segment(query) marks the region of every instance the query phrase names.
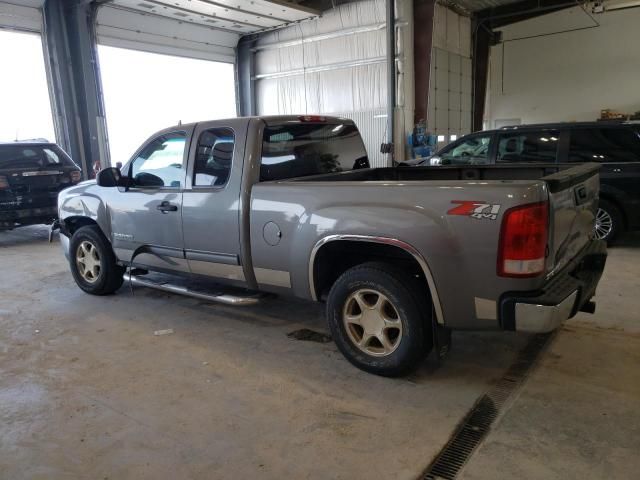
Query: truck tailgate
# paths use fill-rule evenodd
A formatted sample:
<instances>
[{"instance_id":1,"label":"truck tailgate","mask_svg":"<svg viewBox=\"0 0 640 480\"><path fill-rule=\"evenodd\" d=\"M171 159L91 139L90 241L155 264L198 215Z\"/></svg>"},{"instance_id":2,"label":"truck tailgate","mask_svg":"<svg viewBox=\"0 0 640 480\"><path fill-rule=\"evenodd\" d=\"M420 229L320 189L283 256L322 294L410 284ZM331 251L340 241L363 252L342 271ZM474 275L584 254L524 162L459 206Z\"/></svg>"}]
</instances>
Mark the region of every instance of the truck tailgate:
<instances>
[{"instance_id":1,"label":"truck tailgate","mask_svg":"<svg viewBox=\"0 0 640 480\"><path fill-rule=\"evenodd\" d=\"M563 170L543 178L549 188L550 216L550 239L547 272L552 274L561 269L583 249L593 235L594 226L599 200L599 172L600 165L596 163L587 163Z\"/></svg>"}]
</instances>

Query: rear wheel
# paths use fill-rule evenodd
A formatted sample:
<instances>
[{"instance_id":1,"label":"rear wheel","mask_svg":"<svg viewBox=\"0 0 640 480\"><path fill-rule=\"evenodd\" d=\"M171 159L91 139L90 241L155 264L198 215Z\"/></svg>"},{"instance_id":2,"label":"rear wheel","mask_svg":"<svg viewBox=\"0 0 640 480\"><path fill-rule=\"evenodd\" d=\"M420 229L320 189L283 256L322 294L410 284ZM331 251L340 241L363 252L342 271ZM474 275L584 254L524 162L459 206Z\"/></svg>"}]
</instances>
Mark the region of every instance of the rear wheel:
<instances>
[{"instance_id":1,"label":"rear wheel","mask_svg":"<svg viewBox=\"0 0 640 480\"><path fill-rule=\"evenodd\" d=\"M610 243L613 242L622 229L622 216L619 209L612 203L601 198L596 216L595 233L596 238L606 241Z\"/></svg>"},{"instance_id":2,"label":"rear wheel","mask_svg":"<svg viewBox=\"0 0 640 480\"><path fill-rule=\"evenodd\" d=\"M78 286L85 292L96 295L106 295L114 292L121 287L123 281L124 267L117 265L115 256L110 245L96 224L79 228L73 235L70 242L70 254L69 258L72 275Z\"/></svg>"},{"instance_id":3,"label":"rear wheel","mask_svg":"<svg viewBox=\"0 0 640 480\"><path fill-rule=\"evenodd\" d=\"M327 316L330 330L338 347L347 359L357 367L368 372L385 376L399 376L415 368L431 347L431 311L426 292L420 292L413 277L389 265L378 263L367 263L348 270L337 280L330 291L327 303Z\"/></svg>"}]
</instances>

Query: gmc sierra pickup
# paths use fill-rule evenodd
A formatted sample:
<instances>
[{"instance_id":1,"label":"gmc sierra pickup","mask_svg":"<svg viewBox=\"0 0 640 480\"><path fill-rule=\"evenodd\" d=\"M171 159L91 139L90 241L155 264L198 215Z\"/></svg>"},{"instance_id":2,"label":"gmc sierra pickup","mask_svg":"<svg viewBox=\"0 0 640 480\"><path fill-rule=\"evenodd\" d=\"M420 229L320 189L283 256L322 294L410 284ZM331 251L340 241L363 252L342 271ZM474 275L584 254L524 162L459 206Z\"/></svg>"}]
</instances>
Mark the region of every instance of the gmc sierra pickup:
<instances>
[{"instance_id":1,"label":"gmc sierra pickup","mask_svg":"<svg viewBox=\"0 0 640 480\"><path fill-rule=\"evenodd\" d=\"M176 126L153 135L120 170L109 167L98 174L97 182L87 181L59 193L61 241L75 281L82 290L95 295L110 294L122 286L124 277L133 283L233 304L254 304L260 291L326 302L327 319L334 341L348 360L361 369L381 375L400 375L412 368L435 345L438 349L451 329L497 329L536 332L551 331L580 310L593 312L595 305L591 300L605 265L606 246L592 235L599 191L598 165L497 165L400 168L371 168L360 134L351 119L313 116L246 117ZM247 290L216 292L180 285L195 279L205 284L212 279L228 288L241 287Z\"/></svg>"}]
</instances>

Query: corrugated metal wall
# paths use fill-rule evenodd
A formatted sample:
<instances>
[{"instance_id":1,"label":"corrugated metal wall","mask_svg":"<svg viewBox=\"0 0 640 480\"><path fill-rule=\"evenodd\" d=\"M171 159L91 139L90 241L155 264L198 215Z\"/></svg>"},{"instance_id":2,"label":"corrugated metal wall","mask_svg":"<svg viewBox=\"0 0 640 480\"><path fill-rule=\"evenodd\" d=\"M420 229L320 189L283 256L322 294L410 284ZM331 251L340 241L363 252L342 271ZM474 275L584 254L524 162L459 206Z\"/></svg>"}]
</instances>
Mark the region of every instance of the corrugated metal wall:
<instances>
[{"instance_id":1,"label":"corrugated metal wall","mask_svg":"<svg viewBox=\"0 0 640 480\"><path fill-rule=\"evenodd\" d=\"M380 153L380 144L384 141L386 125L385 0L366 0L340 6L324 14L321 18L265 34L259 40L256 47L256 99L258 114L322 114L343 116L354 119L364 138L371 164L378 167L387 165L387 156Z\"/></svg>"},{"instance_id":2,"label":"corrugated metal wall","mask_svg":"<svg viewBox=\"0 0 640 480\"><path fill-rule=\"evenodd\" d=\"M434 18L434 31L429 92L427 130L439 136L438 147L442 147L457 137L472 132L472 72L471 49L471 27L469 18L458 14L437 3Z\"/></svg>"}]
</instances>

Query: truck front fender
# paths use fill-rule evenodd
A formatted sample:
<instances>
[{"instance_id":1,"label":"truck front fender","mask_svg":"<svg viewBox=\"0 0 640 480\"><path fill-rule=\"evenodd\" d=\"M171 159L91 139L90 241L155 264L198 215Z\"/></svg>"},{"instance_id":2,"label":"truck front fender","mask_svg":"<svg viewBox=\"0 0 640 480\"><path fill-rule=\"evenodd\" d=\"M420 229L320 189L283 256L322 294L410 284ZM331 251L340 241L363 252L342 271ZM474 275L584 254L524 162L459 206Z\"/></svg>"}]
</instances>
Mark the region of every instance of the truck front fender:
<instances>
[{"instance_id":1,"label":"truck front fender","mask_svg":"<svg viewBox=\"0 0 640 480\"><path fill-rule=\"evenodd\" d=\"M111 234L110 221L107 208L102 199L90 190L97 187L93 184L88 184L68 189L61 192L58 199L58 211L60 223L64 233L69 234L73 234L74 230L74 225L82 226L89 223L94 223L98 225L106 237L110 240Z\"/></svg>"}]
</instances>

